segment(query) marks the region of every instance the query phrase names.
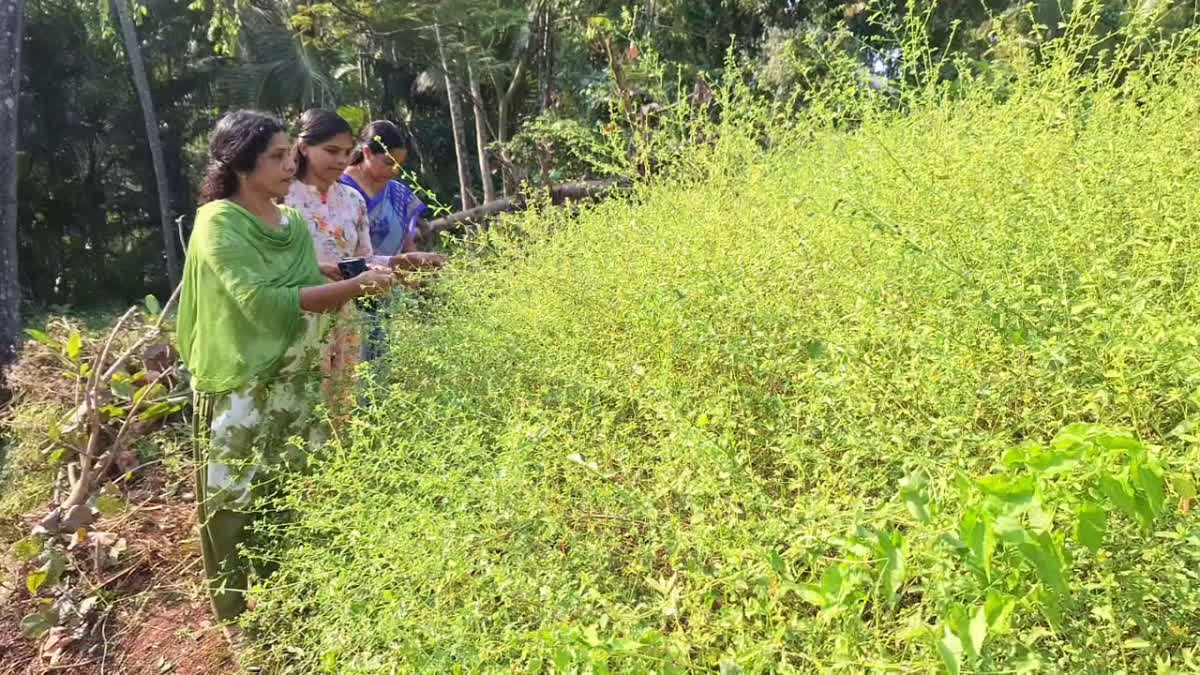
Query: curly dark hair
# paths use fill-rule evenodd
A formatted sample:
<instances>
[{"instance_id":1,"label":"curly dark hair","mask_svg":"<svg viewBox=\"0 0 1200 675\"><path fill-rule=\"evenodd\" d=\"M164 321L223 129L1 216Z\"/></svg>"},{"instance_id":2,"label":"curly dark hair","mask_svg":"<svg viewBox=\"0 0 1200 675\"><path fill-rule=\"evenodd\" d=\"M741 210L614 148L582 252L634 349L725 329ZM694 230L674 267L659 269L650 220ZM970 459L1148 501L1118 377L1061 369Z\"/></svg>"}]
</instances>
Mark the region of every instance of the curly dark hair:
<instances>
[{"instance_id":1,"label":"curly dark hair","mask_svg":"<svg viewBox=\"0 0 1200 675\"><path fill-rule=\"evenodd\" d=\"M210 162L200 189L200 199L202 203L228 198L237 192L238 186L238 173L253 171L259 156L266 150L275 134L285 132L284 124L276 118L263 113L247 110L240 110L226 114L220 119L210 136L209 143Z\"/></svg>"}]
</instances>

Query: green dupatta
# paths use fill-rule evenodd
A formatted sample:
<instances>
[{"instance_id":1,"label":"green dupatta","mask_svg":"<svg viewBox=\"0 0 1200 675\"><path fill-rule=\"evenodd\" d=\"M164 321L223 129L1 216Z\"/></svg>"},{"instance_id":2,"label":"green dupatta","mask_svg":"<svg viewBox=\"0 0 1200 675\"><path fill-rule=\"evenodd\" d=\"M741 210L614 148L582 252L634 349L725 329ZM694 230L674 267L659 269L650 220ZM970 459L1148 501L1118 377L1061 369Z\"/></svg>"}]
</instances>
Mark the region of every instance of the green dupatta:
<instances>
[{"instance_id":1,"label":"green dupatta","mask_svg":"<svg viewBox=\"0 0 1200 675\"><path fill-rule=\"evenodd\" d=\"M184 270L177 329L180 354L191 372L194 391L205 393L222 393L234 390L276 367L290 346L303 335L304 325L300 303L300 288L324 284L326 280L319 269L309 231L301 215L293 209L281 207L287 228L278 229L268 226L240 205L225 199L206 204L198 210Z\"/></svg>"}]
</instances>

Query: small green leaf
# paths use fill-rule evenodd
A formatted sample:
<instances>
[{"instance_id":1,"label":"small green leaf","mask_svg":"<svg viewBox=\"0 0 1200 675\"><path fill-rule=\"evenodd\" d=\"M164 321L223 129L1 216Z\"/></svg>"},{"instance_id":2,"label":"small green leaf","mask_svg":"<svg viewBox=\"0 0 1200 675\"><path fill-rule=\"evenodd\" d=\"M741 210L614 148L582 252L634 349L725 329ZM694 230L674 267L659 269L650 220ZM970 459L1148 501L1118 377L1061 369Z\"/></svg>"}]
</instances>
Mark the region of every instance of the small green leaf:
<instances>
[{"instance_id":1,"label":"small green leaf","mask_svg":"<svg viewBox=\"0 0 1200 675\"><path fill-rule=\"evenodd\" d=\"M39 638L47 633L54 625L53 617L46 612L38 612L40 613L31 614L21 619L20 626L22 633L27 637L33 639Z\"/></svg>"},{"instance_id":2,"label":"small green leaf","mask_svg":"<svg viewBox=\"0 0 1200 675\"><path fill-rule=\"evenodd\" d=\"M139 419L143 421L150 421L169 416L174 410L170 403L164 401L154 404L148 408L139 415Z\"/></svg>"},{"instance_id":3,"label":"small green leaf","mask_svg":"<svg viewBox=\"0 0 1200 675\"><path fill-rule=\"evenodd\" d=\"M62 350L63 346L61 343L55 340L45 333L37 330L29 329L25 331L28 336L38 342L57 350Z\"/></svg>"},{"instance_id":4,"label":"small green leaf","mask_svg":"<svg viewBox=\"0 0 1200 675\"><path fill-rule=\"evenodd\" d=\"M123 502L119 499L115 497L107 495L101 495L96 500L96 509L104 516L111 516L122 512L125 508Z\"/></svg>"},{"instance_id":5,"label":"small green leaf","mask_svg":"<svg viewBox=\"0 0 1200 675\"><path fill-rule=\"evenodd\" d=\"M1134 638L1123 641L1122 646L1125 649L1146 649L1152 647L1151 643L1144 639L1140 638Z\"/></svg>"},{"instance_id":6,"label":"small green leaf","mask_svg":"<svg viewBox=\"0 0 1200 675\"><path fill-rule=\"evenodd\" d=\"M1107 524L1107 513L1097 505L1089 502L1082 505L1076 510L1078 520L1075 530L1076 539L1090 550L1094 556L1102 546Z\"/></svg>"},{"instance_id":7,"label":"small green leaf","mask_svg":"<svg viewBox=\"0 0 1200 675\"><path fill-rule=\"evenodd\" d=\"M826 608L830 604L829 600L816 584L805 583L797 585L797 591L802 599L807 602L822 609Z\"/></svg>"},{"instance_id":8,"label":"small green leaf","mask_svg":"<svg viewBox=\"0 0 1200 675\"><path fill-rule=\"evenodd\" d=\"M922 524L926 524L930 521L929 500L927 495L928 481L923 474L915 472L901 479L899 486L899 496L905 503L906 507L915 519Z\"/></svg>"},{"instance_id":9,"label":"small green leaf","mask_svg":"<svg viewBox=\"0 0 1200 675\"><path fill-rule=\"evenodd\" d=\"M34 537L25 537L14 544L12 548L13 554L19 562L28 562L40 554L42 550L43 544L42 540Z\"/></svg>"},{"instance_id":10,"label":"small green leaf","mask_svg":"<svg viewBox=\"0 0 1200 675\"><path fill-rule=\"evenodd\" d=\"M948 626L943 626L943 636L937 645L937 647L943 663L950 675L959 675L961 671L963 649L963 645L961 641L951 630Z\"/></svg>"},{"instance_id":11,"label":"small green leaf","mask_svg":"<svg viewBox=\"0 0 1200 675\"><path fill-rule=\"evenodd\" d=\"M77 362L82 350L82 339L80 333L74 331L70 336L66 345L66 356L73 362Z\"/></svg>"},{"instance_id":12,"label":"small green leaf","mask_svg":"<svg viewBox=\"0 0 1200 675\"><path fill-rule=\"evenodd\" d=\"M1186 500L1194 498L1197 493L1196 484L1192 477L1187 474L1173 474L1170 479L1172 488L1181 500Z\"/></svg>"},{"instance_id":13,"label":"small green leaf","mask_svg":"<svg viewBox=\"0 0 1200 675\"><path fill-rule=\"evenodd\" d=\"M118 397L125 400L131 400L134 395L134 389L127 378L120 378L114 377L110 384L110 388L113 394Z\"/></svg>"},{"instance_id":14,"label":"small green leaf","mask_svg":"<svg viewBox=\"0 0 1200 675\"><path fill-rule=\"evenodd\" d=\"M152 294L146 296L144 301L148 312L152 315L156 316L161 314L162 310L161 306L157 298Z\"/></svg>"},{"instance_id":15,"label":"small green leaf","mask_svg":"<svg viewBox=\"0 0 1200 675\"><path fill-rule=\"evenodd\" d=\"M44 585L47 580L49 575L47 570L40 569L27 575L26 582L26 587L30 595L36 595L39 589Z\"/></svg>"}]
</instances>

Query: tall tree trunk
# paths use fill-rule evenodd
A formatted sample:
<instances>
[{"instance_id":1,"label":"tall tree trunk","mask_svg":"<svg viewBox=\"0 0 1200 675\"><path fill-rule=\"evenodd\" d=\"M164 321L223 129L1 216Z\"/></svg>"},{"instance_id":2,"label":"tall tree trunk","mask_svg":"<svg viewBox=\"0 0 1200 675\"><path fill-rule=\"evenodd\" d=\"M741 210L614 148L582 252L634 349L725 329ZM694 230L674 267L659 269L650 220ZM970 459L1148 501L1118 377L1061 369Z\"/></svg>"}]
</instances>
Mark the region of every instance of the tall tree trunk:
<instances>
[{"instance_id":1,"label":"tall tree trunk","mask_svg":"<svg viewBox=\"0 0 1200 675\"><path fill-rule=\"evenodd\" d=\"M551 4L547 3L542 14L541 51L541 82L542 86L541 99L541 112L544 113L552 107L555 95L555 46L553 26L554 17Z\"/></svg>"},{"instance_id":2,"label":"tall tree trunk","mask_svg":"<svg viewBox=\"0 0 1200 675\"><path fill-rule=\"evenodd\" d=\"M507 143L509 135L511 109L524 78L532 55L535 51L531 44L526 46L519 57L507 90L500 96L498 107L497 141L501 144ZM503 189L506 197L511 196L516 190L515 179L507 169L504 173ZM535 10L535 18L545 5L544 0ZM504 156L506 169L510 164Z\"/></svg>"},{"instance_id":3,"label":"tall tree trunk","mask_svg":"<svg viewBox=\"0 0 1200 675\"><path fill-rule=\"evenodd\" d=\"M0 0L0 366L13 363L21 339L20 290L17 248L17 228L18 206L17 198L18 126L24 0Z\"/></svg>"},{"instance_id":4,"label":"tall tree trunk","mask_svg":"<svg viewBox=\"0 0 1200 675\"><path fill-rule=\"evenodd\" d=\"M481 180L483 188L485 203L493 201L496 197L491 172L489 153L487 148L488 138L487 123L479 81L472 65L468 61L467 66L470 95L472 100L475 122L476 139Z\"/></svg>"},{"instance_id":5,"label":"tall tree trunk","mask_svg":"<svg viewBox=\"0 0 1200 675\"><path fill-rule=\"evenodd\" d=\"M466 155L466 145L463 114L458 89L451 72L447 58L439 24L435 22L434 31L441 64L445 79L446 90L450 111L461 196L461 202L463 210L471 208L474 204L469 187L469 173Z\"/></svg>"},{"instance_id":6,"label":"tall tree trunk","mask_svg":"<svg viewBox=\"0 0 1200 675\"><path fill-rule=\"evenodd\" d=\"M176 233L171 220L166 170L157 119L152 100L149 83L127 0L113 0L120 26L137 93L142 110L155 178L159 209L160 222L164 243L168 274L172 289L181 281L181 269L176 241Z\"/></svg>"}]
</instances>

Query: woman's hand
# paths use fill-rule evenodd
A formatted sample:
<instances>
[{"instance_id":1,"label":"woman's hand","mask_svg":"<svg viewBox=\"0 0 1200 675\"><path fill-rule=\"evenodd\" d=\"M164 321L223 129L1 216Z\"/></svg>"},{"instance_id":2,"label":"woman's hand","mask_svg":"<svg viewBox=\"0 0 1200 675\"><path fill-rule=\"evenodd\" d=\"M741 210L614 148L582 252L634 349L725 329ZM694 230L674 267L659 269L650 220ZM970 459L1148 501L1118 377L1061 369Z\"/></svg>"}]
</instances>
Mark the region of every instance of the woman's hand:
<instances>
[{"instance_id":1,"label":"woman's hand","mask_svg":"<svg viewBox=\"0 0 1200 675\"><path fill-rule=\"evenodd\" d=\"M438 254L423 252L411 252L398 255L392 257L390 262L393 267L404 270L436 270L442 268L446 262L446 258Z\"/></svg>"},{"instance_id":2,"label":"woman's hand","mask_svg":"<svg viewBox=\"0 0 1200 675\"><path fill-rule=\"evenodd\" d=\"M366 296L379 295L389 290L396 282L396 278L394 273L391 269L374 267L353 278L362 291L361 295Z\"/></svg>"},{"instance_id":3,"label":"woman's hand","mask_svg":"<svg viewBox=\"0 0 1200 675\"><path fill-rule=\"evenodd\" d=\"M343 277L337 264L321 263L319 267L323 275L332 281L342 281Z\"/></svg>"}]
</instances>

